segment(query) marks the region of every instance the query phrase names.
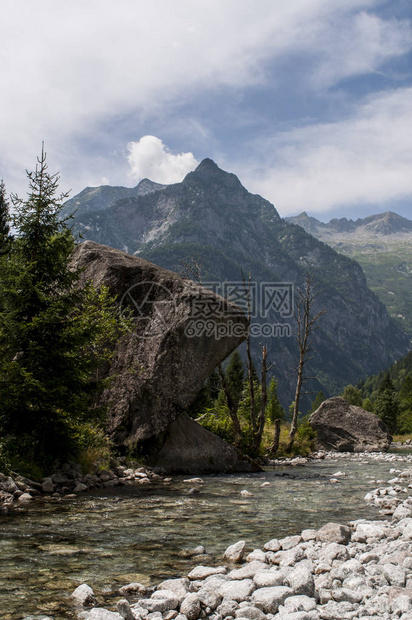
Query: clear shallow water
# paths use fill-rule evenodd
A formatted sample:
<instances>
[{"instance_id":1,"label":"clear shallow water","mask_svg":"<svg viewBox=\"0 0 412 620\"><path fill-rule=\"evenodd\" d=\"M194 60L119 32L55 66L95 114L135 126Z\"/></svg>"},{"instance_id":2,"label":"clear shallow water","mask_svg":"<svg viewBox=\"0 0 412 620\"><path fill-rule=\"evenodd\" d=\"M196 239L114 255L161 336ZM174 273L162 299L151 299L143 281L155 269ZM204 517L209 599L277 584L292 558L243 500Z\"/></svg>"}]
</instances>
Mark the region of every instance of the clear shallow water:
<instances>
[{"instance_id":1,"label":"clear shallow water","mask_svg":"<svg viewBox=\"0 0 412 620\"><path fill-rule=\"evenodd\" d=\"M25 513L0 517L0 611L2 620L20 620L28 614L49 614L56 620L74 618L68 596L78 584L86 582L93 588L100 602L107 606L119 600L118 588L133 581L155 583L167 577L184 575L199 563L216 565L227 546L243 538L250 549L260 547L271 538L280 538L310 527L317 528L329 521L345 522L357 518L379 518L377 510L367 505L363 499L367 490L377 485L370 484L371 477L386 481L394 476L388 472L393 468L404 469L408 465L404 463L341 459L322 461L294 468L278 468L258 474L223 476L206 476L198 494L188 494L192 484L183 483L184 477L175 477L172 482L146 486L119 487L82 495L74 499L39 500L30 505ZM205 545L209 556L200 560L190 555L190 551L199 544ZM346 473L339 484L330 484L329 479L338 470ZM255 497L245 499L240 496L241 489L249 490Z\"/></svg>"}]
</instances>

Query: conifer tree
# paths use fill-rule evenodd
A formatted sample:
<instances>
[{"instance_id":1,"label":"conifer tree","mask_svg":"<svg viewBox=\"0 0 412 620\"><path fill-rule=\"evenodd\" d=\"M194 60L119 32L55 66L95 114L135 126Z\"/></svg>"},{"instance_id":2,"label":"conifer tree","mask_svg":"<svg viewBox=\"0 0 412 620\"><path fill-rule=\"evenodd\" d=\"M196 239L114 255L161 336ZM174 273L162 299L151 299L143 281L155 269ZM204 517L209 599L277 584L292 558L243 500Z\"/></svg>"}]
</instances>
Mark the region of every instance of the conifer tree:
<instances>
[{"instance_id":1,"label":"conifer tree","mask_svg":"<svg viewBox=\"0 0 412 620\"><path fill-rule=\"evenodd\" d=\"M8 252L12 238L10 232L10 218L9 203L7 199L5 185L3 179L0 182L0 256L5 254Z\"/></svg>"},{"instance_id":2,"label":"conifer tree","mask_svg":"<svg viewBox=\"0 0 412 620\"><path fill-rule=\"evenodd\" d=\"M386 425L392 434L396 432L398 426L399 408L399 400L393 383L388 373L386 374L382 382L378 392L378 395L374 404L375 412Z\"/></svg>"},{"instance_id":3,"label":"conifer tree","mask_svg":"<svg viewBox=\"0 0 412 620\"><path fill-rule=\"evenodd\" d=\"M8 256L0 262L0 293L2 304L0 315L0 434L14 436L30 445L30 458L44 464L49 459L66 456L71 449L72 430L74 421L86 418L93 390L96 386L95 373L100 364L110 355L108 348L119 333L114 302L106 290L96 291L90 284L79 288L79 272L70 267L70 259L75 246L75 241L67 222L61 219L62 203L67 194L56 195L59 176L48 174L46 155L43 148L35 170L28 173L30 191L26 200L12 196L15 213L13 221L17 234Z\"/></svg>"}]
</instances>

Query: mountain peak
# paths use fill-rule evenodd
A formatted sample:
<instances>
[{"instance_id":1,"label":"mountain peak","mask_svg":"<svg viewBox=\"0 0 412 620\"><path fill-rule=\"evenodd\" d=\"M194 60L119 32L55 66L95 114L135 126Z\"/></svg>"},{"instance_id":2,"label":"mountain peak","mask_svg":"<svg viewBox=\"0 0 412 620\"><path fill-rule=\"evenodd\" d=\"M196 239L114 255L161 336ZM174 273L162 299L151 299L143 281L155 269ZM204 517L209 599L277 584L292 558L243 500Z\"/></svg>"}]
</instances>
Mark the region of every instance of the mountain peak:
<instances>
[{"instance_id":1,"label":"mountain peak","mask_svg":"<svg viewBox=\"0 0 412 620\"><path fill-rule=\"evenodd\" d=\"M220 170L218 166L213 160L209 158L204 158L200 163L195 170L197 172L205 170Z\"/></svg>"}]
</instances>

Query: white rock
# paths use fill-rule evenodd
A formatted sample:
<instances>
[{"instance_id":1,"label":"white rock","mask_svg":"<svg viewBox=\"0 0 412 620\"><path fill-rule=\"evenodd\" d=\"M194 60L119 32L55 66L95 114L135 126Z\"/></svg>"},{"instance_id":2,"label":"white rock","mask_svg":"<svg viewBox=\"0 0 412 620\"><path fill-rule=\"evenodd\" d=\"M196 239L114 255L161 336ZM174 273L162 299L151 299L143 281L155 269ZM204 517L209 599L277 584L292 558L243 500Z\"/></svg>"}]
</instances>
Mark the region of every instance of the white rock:
<instances>
[{"instance_id":1,"label":"white rock","mask_svg":"<svg viewBox=\"0 0 412 620\"><path fill-rule=\"evenodd\" d=\"M157 599L166 600L168 603L168 610L175 610L181 602L180 598L173 592L169 590L162 590L158 589L152 594L151 599Z\"/></svg>"},{"instance_id":2,"label":"white rock","mask_svg":"<svg viewBox=\"0 0 412 620\"><path fill-rule=\"evenodd\" d=\"M285 579L285 584L291 587L295 595L306 595L310 597L314 596L314 591L315 587L312 572L308 566L302 566L298 565Z\"/></svg>"},{"instance_id":3,"label":"white rock","mask_svg":"<svg viewBox=\"0 0 412 620\"><path fill-rule=\"evenodd\" d=\"M258 573L270 570L268 565L263 562L255 560L247 563L238 569L231 570L228 576L231 579L243 579L252 578Z\"/></svg>"},{"instance_id":4,"label":"white rock","mask_svg":"<svg viewBox=\"0 0 412 620\"><path fill-rule=\"evenodd\" d=\"M330 543L323 548L320 557L321 560L325 560L331 562L336 559L345 561L349 559L349 552L346 546L336 543Z\"/></svg>"},{"instance_id":5,"label":"white rock","mask_svg":"<svg viewBox=\"0 0 412 620\"><path fill-rule=\"evenodd\" d=\"M392 517L393 520L398 520L403 519L407 517L411 517L412 513L412 510L403 505L399 505L395 510Z\"/></svg>"},{"instance_id":6,"label":"white rock","mask_svg":"<svg viewBox=\"0 0 412 620\"><path fill-rule=\"evenodd\" d=\"M205 583L205 584L197 593L198 599L205 607L209 607L211 610L215 610L222 602L222 596L219 591L216 587L212 587L212 584Z\"/></svg>"},{"instance_id":7,"label":"white rock","mask_svg":"<svg viewBox=\"0 0 412 620\"><path fill-rule=\"evenodd\" d=\"M269 587L261 588L255 591L252 596L252 602L265 613L276 614L280 605L284 602L286 598L294 594L291 588L284 586L278 586L274 587Z\"/></svg>"},{"instance_id":8,"label":"white rock","mask_svg":"<svg viewBox=\"0 0 412 620\"><path fill-rule=\"evenodd\" d=\"M254 497L254 494L250 492L249 491L244 489L244 490L241 491L240 494L242 497L247 498Z\"/></svg>"},{"instance_id":9,"label":"white rock","mask_svg":"<svg viewBox=\"0 0 412 620\"><path fill-rule=\"evenodd\" d=\"M247 562L256 561L266 563L266 555L263 550L258 549L256 549L247 555L246 560Z\"/></svg>"},{"instance_id":10,"label":"white rock","mask_svg":"<svg viewBox=\"0 0 412 620\"><path fill-rule=\"evenodd\" d=\"M112 612L103 608L93 608L89 613L87 620L124 620L123 616L116 612Z\"/></svg>"},{"instance_id":11,"label":"white rock","mask_svg":"<svg viewBox=\"0 0 412 620\"><path fill-rule=\"evenodd\" d=\"M277 552L280 554L279 559L279 566L294 566L298 562L306 557L304 550L299 546L298 546L286 551Z\"/></svg>"},{"instance_id":12,"label":"white rock","mask_svg":"<svg viewBox=\"0 0 412 620\"><path fill-rule=\"evenodd\" d=\"M234 544L229 546L224 553L223 556L226 560L233 562L239 562L243 559L246 542L242 540Z\"/></svg>"},{"instance_id":13,"label":"white rock","mask_svg":"<svg viewBox=\"0 0 412 620\"><path fill-rule=\"evenodd\" d=\"M302 542L302 538L299 534L294 536L289 536L284 538L279 541L283 550L288 550L298 545L298 544Z\"/></svg>"},{"instance_id":14,"label":"white rock","mask_svg":"<svg viewBox=\"0 0 412 620\"><path fill-rule=\"evenodd\" d=\"M200 602L197 596L197 593L189 593L182 603L180 607L180 613L186 616L187 620L197 620L199 617L201 608L200 606Z\"/></svg>"},{"instance_id":15,"label":"white rock","mask_svg":"<svg viewBox=\"0 0 412 620\"><path fill-rule=\"evenodd\" d=\"M235 614L238 619L240 617L247 618L250 620L265 620L266 618L265 614L257 607L253 606L248 603L247 606L243 606L236 610Z\"/></svg>"},{"instance_id":16,"label":"white rock","mask_svg":"<svg viewBox=\"0 0 412 620\"><path fill-rule=\"evenodd\" d=\"M271 551L276 552L280 550L281 549L281 545L278 539L272 539L265 544L263 548L266 551Z\"/></svg>"},{"instance_id":17,"label":"white rock","mask_svg":"<svg viewBox=\"0 0 412 620\"><path fill-rule=\"evenodd\" d=\"M314 599L304 595L295 595L297 596L292 596L286 599L284 603L285 610L289 612L310 611L316 609L316 602Z\"/></svg>"},{"instance_id":18,"label":"white rock","mask_svg":"<svg viewBox=\"0 0 412 620\"><path fill-rule=\"evenodd\" d=\"M136 593L143 594L146 592L146 588L143 584L135 582L134 583L130 583L124 586L123 586L119 589L119 593L123 595L128 595Z\"/></svg>"},{"instance_id":19,"label":"white rock","mask_svg":"<svg viewBox=\"0 0 412 620\"><path fill-rule=\"evenodd\" d=\"M316 538L317 531L313 529L306 529L302 531L301 534L303 541L307 542L308 541L315 540Z\"/></svg>"},{"instance_id":20,"label":"white rock","mask_svg":"<svg viewBox=\"0 0 412 620\"><path fill-rule=\"evenodd\" d=\"M383 566L383 575L390 585L401 587L405 586L406 580L406 574L404 569L398 566L388 563Z\"/></svg>"},{"instance_id":21,"label":"white rock","mask_svg":"<svg viewBox=\"0 0 412 620\"><path fill-rule=\"evenodd\" d=\"M280 569L272 569L256 573L253 579L255 584L257 588L270 587L284 585L285 579L287 574L290 570Z\"/></svg>"},{"instance_id":22,"label":"white rock","mask_svg":"<svg viewBox=\"0 0 412 620\"><path fill-rule=\"evenodd\" d=\"M215 567L210 567L199 565L192 570L188 575L189 580L203 580L212 575L223 574L227 573L227 569L223 566Z\"/></svg>"},{"instance_id":23,"label":"white rock","mask_svg":"<svg viewBox=\"0 0 412 620\"><path fill-rule=\"evenodd\" d=\"M204 484L204 480L198 477L199 478L194 477L196 478L187 479L183 480L184 483L197 484Z\"/></svg>"},{"instance_id":24,"label":"white rock","mask_svg":"<svg viewBox=\"0 0 412 620\"><path fill-rule=\"evenodd\" d=\"M175 579L170 579L163 582L158 586L158 590L165 590L173 593L179 600L179 603L183 601L189 591L190 585L189 579L185 578L179 578Z\"/></svg>"},{"instance_id":25,"label":"white rock","mask_svg":"<svg viewBox=\"0 0 412 620\"><path fill-rule=\"evenodd\" d=\"M252 594L256 587L254 583L251 579L245 579L241 580L232 580L226 582L220 587L219 592L224 599L239 602L243 601Z\"/></svg>"},{"instance_id":26,"label":"white rock","mask_svg":"<svg viewBox=\"0 0 412 620\"><path fill-rule=\"evenodd\" d=\"M365 542L369 538L374 538L381 539L385 537L385 530L382 526L375 523L362 523L357 526L356 531L352 538L356 542Z\"/></svg>"},{"instance_id":27,"label":"white rock","mask_svg":"<svg viewBox=\"0 0 412 620\"><path fill-rule=\"evenodd\" d=\"M317 531L316 538L318 541L332 543L330 542L335 542L339 544L346 544L349 542L351 535L351 531L349 527L331 522L326 524L321 528Z\"/></svg>"},{"instance_id":28,"label":"white rock","mask_svg":"<svg viewBox=\"0 0 412 620\"><path fill-rule=\"evenodd\" d=\"M362 602L363 598L363 594L359 592L345 588L340 588L338 589L332 590L332 596L335 601L340 602L345 601L351 603L358 603Z\"/></svg>"},{"instance_id":29,"label":"white rock","mask_svg":"<svg viewBox=\"0 0 412 620\"><path fill-rule=\"evenodd\" d=\"M77 604L79 604L83 606L87 605L96 604L96 599L94 593L91 587L86 584L81 584L72 592L71 596Z\"/></svg>"},{"instance_id":30,"label":"white rock","mask_svg":"<svg viewBox=\"0 0 412 620\"><path fill-rule=\"evenodd\" d=\"M144 608L148 610L149 614L151 613L158 612L162 614L167 611L173 608L175 601L167 598L152 598L148 599L143 599L139 600L139 605ZM176 604L177 607L177 601Z\"/></svg>"}]
</instances>

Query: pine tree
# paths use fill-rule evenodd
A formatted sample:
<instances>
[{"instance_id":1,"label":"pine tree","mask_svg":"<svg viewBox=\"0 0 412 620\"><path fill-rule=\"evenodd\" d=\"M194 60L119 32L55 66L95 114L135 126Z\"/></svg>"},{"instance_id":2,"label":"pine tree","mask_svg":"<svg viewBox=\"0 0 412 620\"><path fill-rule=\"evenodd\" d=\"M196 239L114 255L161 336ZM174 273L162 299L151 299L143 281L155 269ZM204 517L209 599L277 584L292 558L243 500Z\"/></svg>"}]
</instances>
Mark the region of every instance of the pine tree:
<instances>
[{"instance_id":1,"label":"pine tree","mask_svg":"<svg viewBox=\"0 0 412 620\"><path fill-rule=\"evenodd\" d=\"M9 203L6 196L6 192L5 185L3 179L0 182L0 256L4 255L9 251L10 245L12 238L10 232L10 216Z\"/></svg>"},{"instance_id":2,"label":"pine tree","mask_svg":"<svg viewBox=\"0 0 412 620\"><path fill-rule=\"evenodd\" d=\"M119 333L114 302L105 290L97 291L89 284L79 289L79 272L70 268L70 258L75 246L75 241L67 222L61 218L62 203L67 194L56 195L59 177L48 173L44 148L34 172L28 172L30 192L26 201L12 195L12 201L16 211L13 221L17 235L6 259L2 259L0 266L0 293L2 301L0 316L0 428L2 436L11 435L30 447L31 454L25 455L43 464L56 457L64 458L72 448L73 426L76 421L86 418L92 394L97 385L96 372L99 366L110 354L108 349Z\"/></svg>"},{"instance_id":3,"label":"pine tree","mask_svg":"<svg viewBox=\"0 0 412 620\"><path fill-rule=\"evenodd\" d=\"M326 399L325 395L324 395L323 391L319 391L315 399L312 403L311 408L311 413L315 412L319 407Z\"/></svg>"},{"instance_id":4,"label":"pine tree","mask_svg":"<svg viewBox=\"0 0 412 620\"><path fill-rule=\"evenodd\" d=\"M242 396L244 379L244 366L239 351L235 350L231 356L226 371L226 377L227 385L234 403L237 409Z\"/></svg>"},{"instance_id":5,"label":"pine tree","mask_svg":"<svg viewBox=\"0 0 412 620\"><path fill-rule=\"evenodd\" d=\"M352 385L347 385L344 389L342 396L349 404L361 407L363 403L363 399L361 390L357 388Z\"/></svg>"},{"instance_id":6,"label":"pine tree","mask_svg":"<svg viewBox=\"0 0 412 620\"><path fill-rule=\"evenodd\" d=\"M386 374L380 386L376 400L374 404L375 413L377 414L386 425L392 434L396 432L398 426L399 408L399 400L393 383L388 373Z\"/></svg>"},{"instance_id":7,"label":"pine tree","mask_svg":"<svg viewBox=\"0 0 412 620\"><path fill-rule=\"evenodd\" d=\"M278 382L273 376L269 384L268 393L268 400L266 408L266 415L267 419L273 422L278 419L281 420L285 419L285 412L279 401L277 389L278 387Z\"/></svg>"}]
</instances>

